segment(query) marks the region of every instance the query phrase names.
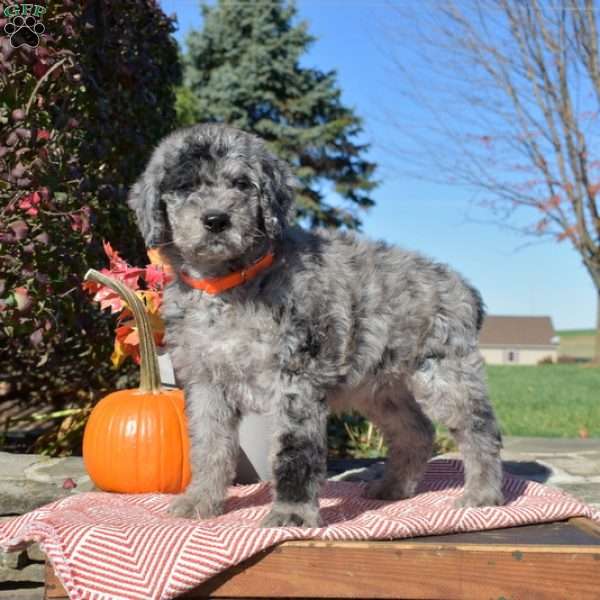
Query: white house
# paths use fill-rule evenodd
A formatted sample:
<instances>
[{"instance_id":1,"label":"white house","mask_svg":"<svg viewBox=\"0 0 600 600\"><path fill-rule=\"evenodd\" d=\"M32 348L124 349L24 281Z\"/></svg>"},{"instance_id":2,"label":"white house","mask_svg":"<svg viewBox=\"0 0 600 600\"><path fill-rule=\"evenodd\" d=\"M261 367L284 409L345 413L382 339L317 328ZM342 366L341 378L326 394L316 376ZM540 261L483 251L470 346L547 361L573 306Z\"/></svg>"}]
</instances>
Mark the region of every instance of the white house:
<instances>
[{"instance_id":1,"label":"white house","mask_svg":"<svg viewBox=\"0 0 600 600\"><path fill-rule=\"evenodd\" d=\"M547 316L489 316L485 318L480 334L479 346L487 364L509 364L536 365L540 360L550 357L553 362L557 362L559 339L556 335L551 318Z\"/></svg>"}]
</instances>

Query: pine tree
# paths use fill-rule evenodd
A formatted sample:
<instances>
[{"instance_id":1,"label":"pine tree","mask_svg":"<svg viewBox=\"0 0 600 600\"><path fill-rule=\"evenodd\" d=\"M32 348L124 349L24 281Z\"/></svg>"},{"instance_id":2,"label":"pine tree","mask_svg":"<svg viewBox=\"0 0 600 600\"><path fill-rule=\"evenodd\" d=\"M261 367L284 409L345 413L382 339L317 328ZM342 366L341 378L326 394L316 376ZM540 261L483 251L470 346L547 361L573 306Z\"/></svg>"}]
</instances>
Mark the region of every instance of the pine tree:
<instances>
[{"instance_id":1,"label":"pine tree","mask_svg":"<svg viewBox=\"0 0 600 600\"><path fill-rule=\"evenodd\" d=\"M291 164L301 184L297 194L298 216L313 226L360 228L359 212L375 204L369 195L376 184L372 177L376 166L363 158L368 146L354 141L362 130L362 120L342 104L335 71L326 72L299 66L299 59L315 39L308 32L307 22L292 24L297 12L293 1L255 2L240 3L233 0L221 0L212 7L202 3L203 29L188 36L188 52L184 58L185 85L178 93L179 118L182 125L210 121L224 122L256 134L265 139L273 152ZM325 197L330 188L343 200L334 204L326 202Z\"/></svg>"}]
</instances>

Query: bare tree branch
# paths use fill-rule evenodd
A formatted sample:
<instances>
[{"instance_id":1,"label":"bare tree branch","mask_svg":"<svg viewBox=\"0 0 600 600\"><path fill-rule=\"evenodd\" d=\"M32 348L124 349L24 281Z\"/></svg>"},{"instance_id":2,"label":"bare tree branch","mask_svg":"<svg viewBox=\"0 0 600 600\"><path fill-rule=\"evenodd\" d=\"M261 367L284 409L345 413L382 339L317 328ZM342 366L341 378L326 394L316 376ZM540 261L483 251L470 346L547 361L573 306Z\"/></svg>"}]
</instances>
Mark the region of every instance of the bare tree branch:
<instances>
[{"instance_id":1,"label":"bare tree branch","mask_svg":"<svg viewBox=\"0 0 600 600\"><path fill-rule=\"evenodd\" d=\"M570 241L582 259L600 295L600 128L600 56L597 21L600 0L553 0L552 4L539 0L431 0L417 7L407 19L407 5L392 6L408 26L396 37L402 44L402 57L394 62L406 84L402 89L403 97L413 100L414 111L426 119L427 127L420 126L414 114L404 119L394 116L400 139L409 141L402 157L426 178L435 170L435 179L468 186L483 193L483 204L501 221L525 234ZM417 65L427 69L427 78L405 58L406 40L413 39ZM514 226L509 223L518 210L531 216L531 226ZM600 333L597 356L600 361Z\"/></svg>"}]
</instances>

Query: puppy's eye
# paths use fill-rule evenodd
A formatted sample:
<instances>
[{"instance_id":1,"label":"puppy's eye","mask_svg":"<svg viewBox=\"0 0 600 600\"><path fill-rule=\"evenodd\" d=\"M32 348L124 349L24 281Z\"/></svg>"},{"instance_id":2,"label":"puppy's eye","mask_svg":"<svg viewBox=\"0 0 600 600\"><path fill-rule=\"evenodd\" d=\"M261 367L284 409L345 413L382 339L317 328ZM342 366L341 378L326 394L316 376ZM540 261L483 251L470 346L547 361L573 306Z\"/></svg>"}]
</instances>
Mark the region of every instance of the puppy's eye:
<instances>
[{"instance_id":1,"label":"puppy's eye","mask_svg":"<svg viewBox=\"0 0 600 600\"><path fill-rule=\"evenodd\" d=\"M195 182L186 178L171 178L163 182L162 189L165 193L177 194L188 193L192 191L195 186Z\"/></svg>"},{"instance_id":2,"label":"puppy's eye","mask_svg":"<svg viewBox=\"0 0 600 600\"><path fill-rule=\"evenodd\" d=\"M232 183L233 186L241 191L248 191L251 187L251 183L249 179L245 177L240 177L233 180Z\"/></svg>"}]
</instances>

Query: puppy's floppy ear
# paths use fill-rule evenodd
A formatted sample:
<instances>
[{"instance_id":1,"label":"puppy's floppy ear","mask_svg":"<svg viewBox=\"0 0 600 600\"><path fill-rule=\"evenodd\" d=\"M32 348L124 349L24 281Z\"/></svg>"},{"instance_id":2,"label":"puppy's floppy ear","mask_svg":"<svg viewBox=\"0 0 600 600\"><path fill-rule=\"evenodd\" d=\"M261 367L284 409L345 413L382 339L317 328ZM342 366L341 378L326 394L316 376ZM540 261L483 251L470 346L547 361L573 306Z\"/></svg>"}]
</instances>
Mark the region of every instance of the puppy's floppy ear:
<instances>
[{"instance_id":1,"label":"puppy's floppy ear","mask_svg":"<svg viewBox=\"0 0 600 600\"><path fill-rule=\"evenodd\" d=\"M149 173L149 168L146 171L131 188L128 199L128 205L135 212L137 224L148 248L155 246L166 241L166 216L164 207L161 202L159 184L160 179L153 173Z\"/></svg>"},{"instance_id":2,"label":"puppy's floppy ear","mask_svg":"<svg viewBox=\"0 0 600 600\"><path fill-rule=\"evenodd\" d=\"M272 239L280 237L285 227L293 223L296 214L295 199L295 191L299 186L299 182L292 173L287 163L267 153L262 162L261 187L261 206L263 214L265 229L268 235Z\"/></svg>"}]
</instances>

